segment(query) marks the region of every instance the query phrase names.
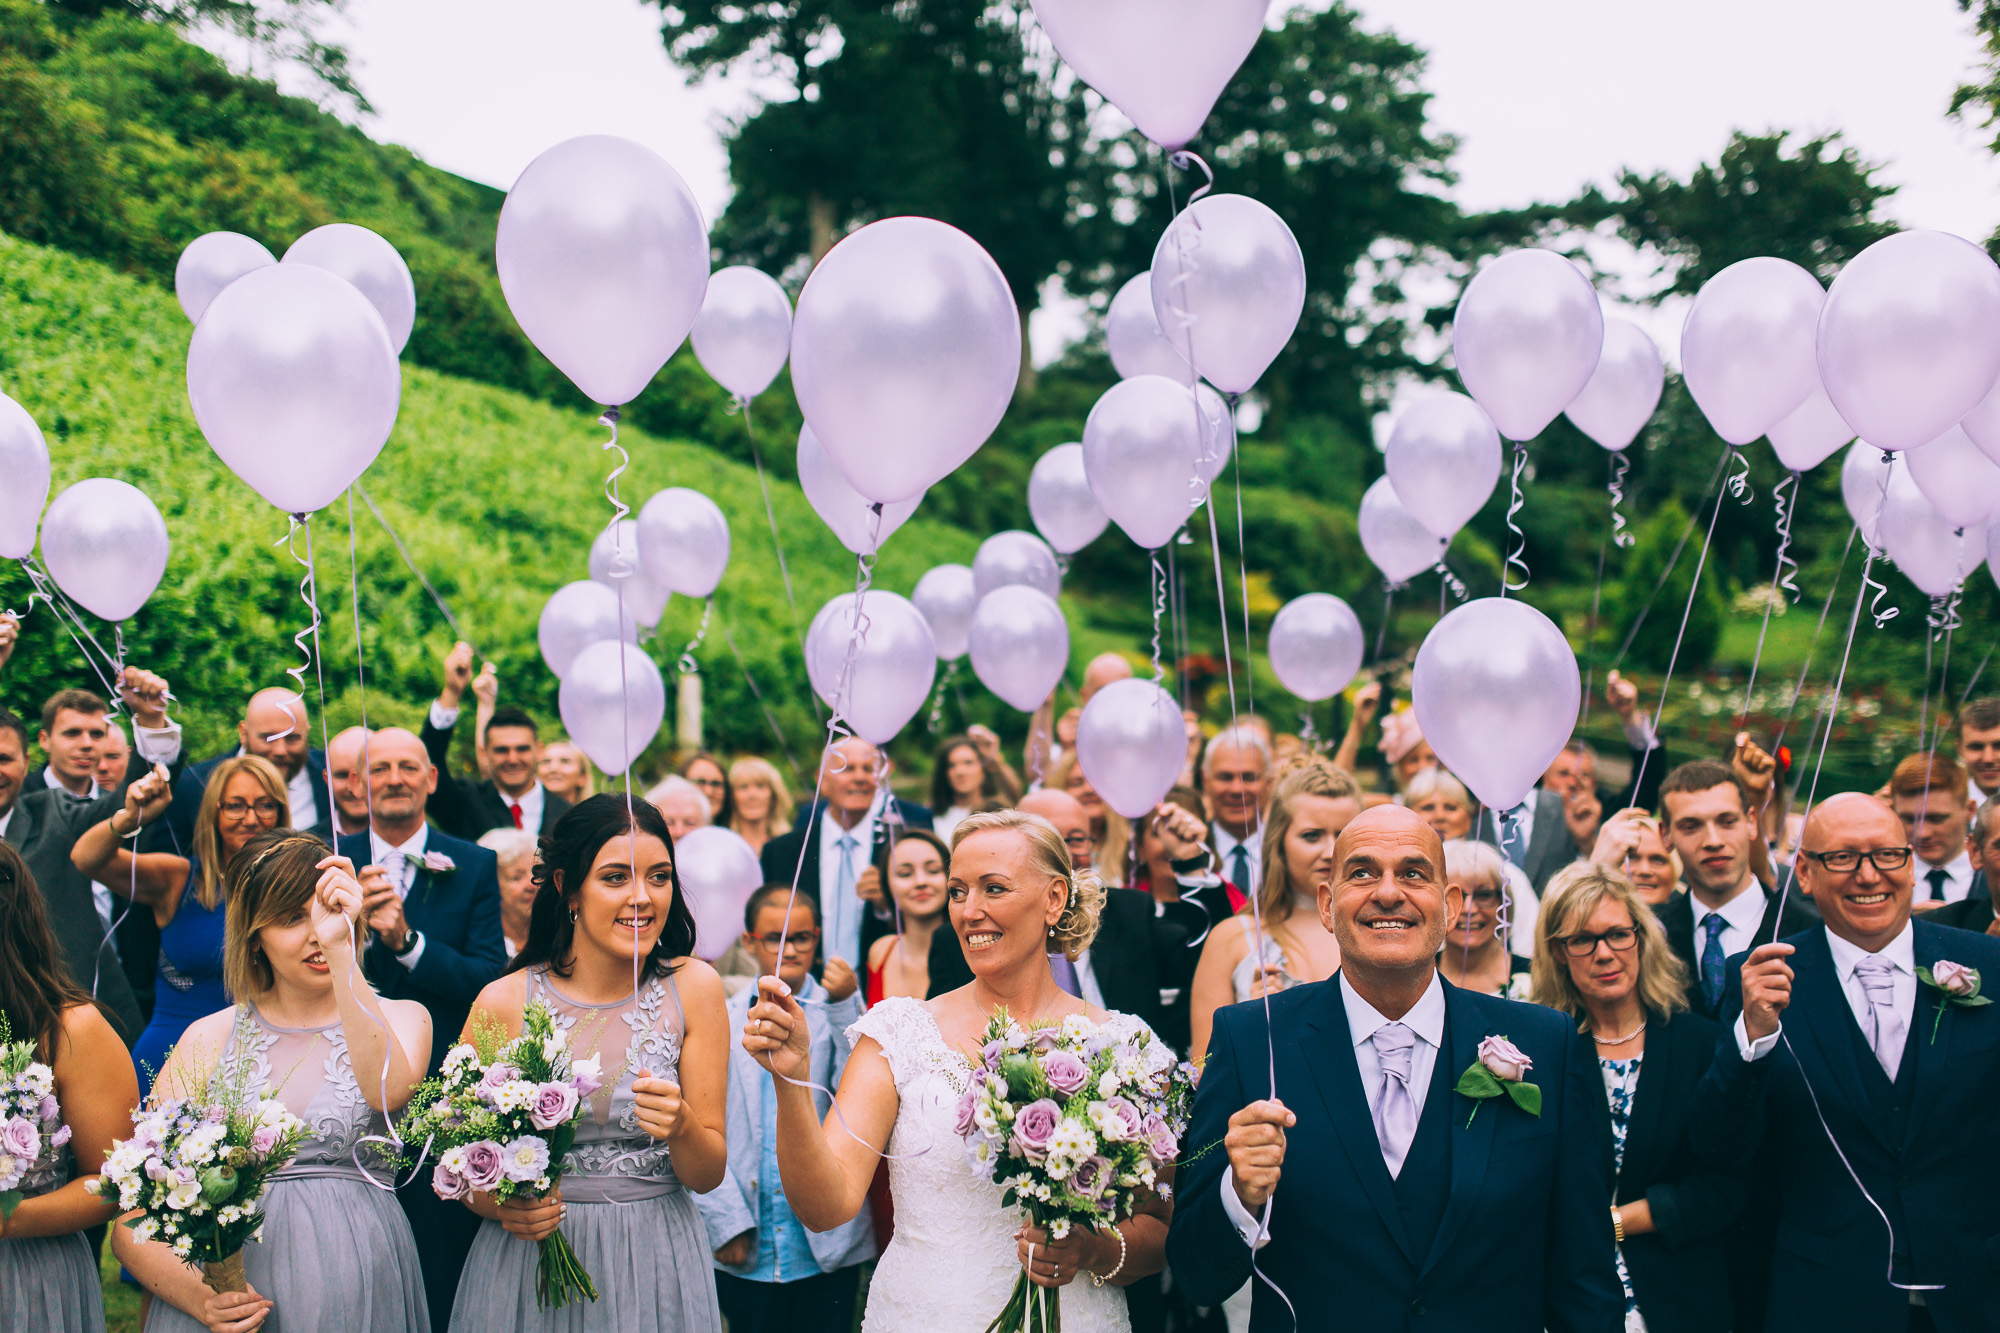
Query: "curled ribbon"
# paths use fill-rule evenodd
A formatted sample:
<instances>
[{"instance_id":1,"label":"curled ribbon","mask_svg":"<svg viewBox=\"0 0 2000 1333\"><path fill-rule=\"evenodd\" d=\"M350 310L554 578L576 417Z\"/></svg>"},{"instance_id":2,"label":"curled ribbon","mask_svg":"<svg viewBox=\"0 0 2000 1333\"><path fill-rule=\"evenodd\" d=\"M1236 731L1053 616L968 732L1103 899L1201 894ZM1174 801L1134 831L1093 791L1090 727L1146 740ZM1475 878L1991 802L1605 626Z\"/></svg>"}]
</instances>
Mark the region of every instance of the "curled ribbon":
<instances>
[{"instance_id":1,"label":"curled ribbon","mask_svg":"<svg viewBox=\"0 0 2000 1333\"><path fill-rule=\"evenodd\" d=\"M1629 459L1621 452L1612 456L1612 474L1607 484L1613 525L1612 541L1614 545L1623 548L1632 546L1636 541L1636 537L1626 530L1626 520L1620 508L1623 498L1623 484L1630 467Z\"/></svg>"},{"instance_id":2,"label":"curled ribbon","mask_svg":"<svg viewBox=\"0 0 2000 1333\"><path fill-rule=\"evenodd\" d=\"M1738 449L1732 445L1729 452L1731 461L1740 466L1740 471L1731 476L1727 484L1729 492L1740 504L1749 505L1754 499L1754 491L1749 482L1751 467L1748 458Z\"/></svg>"},{"instance_id":3,"label":"curled ribbon","mask_svg":"<svg viewBox=\"0 0 2000 1333\"><path fill-rule=\"evenodd\" d=\"M1162 620L1167 608L1167 584L1165 571L1156 549L1151 555L1152 621L1151 652L1151 662L1154 684L1163 685L1164 673L1162 662L1161 631Z\"/></svg>"},{"instance_id":4,"label":"curled ribbon","mask_svg":"<svg viewBox=\"0 0 2000 1333\"><path fill-rule=\"evenodd\" d=\"M1516 441L1513 446L1513 457L1510 498L1505 520L1506 526L1512 538L1511 546L1503 564L1503 576L1500 595L1504 597L1507 592L1523 590L1529 583L1529 570L1524 558L1525 548L1525 536L1515 518L1525 502L1521 481L1527 458L1525 443ZM1520 569L1520 582L1514 583L1508 571L1515 567Z\"/></svg>"},{"instance_id":5,"label":"curled ribbon","mask_svg":"<svg viewBox=\"0 0 2000 1333\"><path fill-rule=\"evenodd\" d=\"M699 674L699 667L694 654L705 639L714 605L714 598L712 593L704 602L703 612L696 634L684 650L678 661L677 669L681 675Z\"/></svg>"}]
</instances>

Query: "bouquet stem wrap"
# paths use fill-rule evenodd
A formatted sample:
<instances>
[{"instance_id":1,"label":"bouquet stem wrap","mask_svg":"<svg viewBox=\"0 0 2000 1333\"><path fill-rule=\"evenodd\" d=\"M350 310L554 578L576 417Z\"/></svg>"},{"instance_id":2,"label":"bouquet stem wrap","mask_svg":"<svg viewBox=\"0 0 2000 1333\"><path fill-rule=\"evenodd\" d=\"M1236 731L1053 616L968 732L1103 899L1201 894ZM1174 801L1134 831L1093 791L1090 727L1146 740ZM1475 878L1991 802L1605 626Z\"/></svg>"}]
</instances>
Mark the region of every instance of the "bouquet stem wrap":
<instances>
[{"instance_id":1,"label":"bouquet stem wrap","mask_svg":"<svg viewBox=\"0 0 2000 1333\"><path fill-rule=\"evenodd\" d=\"M239 1250L221 1260L202 1263L202 1275L204 1284L217 1294L248 1291L243 1251Z\"/></svg>"}]
</instances>

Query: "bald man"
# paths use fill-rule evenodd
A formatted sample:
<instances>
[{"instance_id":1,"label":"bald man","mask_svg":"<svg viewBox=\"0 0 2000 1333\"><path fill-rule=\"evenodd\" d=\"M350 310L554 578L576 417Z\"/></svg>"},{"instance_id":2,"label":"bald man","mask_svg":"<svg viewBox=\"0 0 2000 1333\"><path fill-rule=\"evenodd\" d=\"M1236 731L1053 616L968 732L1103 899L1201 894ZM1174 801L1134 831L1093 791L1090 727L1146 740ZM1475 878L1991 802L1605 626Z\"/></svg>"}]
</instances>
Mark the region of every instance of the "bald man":
<instances>
[{"instance_id":1,"label":"bald man","mask_svg":"<svg viewBox=\"0 0 2000 1333\"><path fill-rule=\"evenodd\" d=\"M1333 978L1219 1010L1185 1143L1223 1146L1182 1165L1167 1253L1177 1282L1196 1306L1215 1306L1250 1279L1253 1245L1264 1280L1254 1283L1252 1333L1312 1328L1481 1330L1486 1333L1620 1333L1626 1326L1609 1216L1613 1185L1607 1103L1591 1043L1561 1012L1455 988L1438 975L1434 961L1463 895L1445 879L1442 844L1423 819L1404 807L1380 805L1350 821L1336 842L1333 879L1319 888L1319 915L1340 945L1343 965ZM1517 1050L1488 1049L1497 1074L1483 1073L1481 1047L1496 1037ZM1458 1087L1492 1094L1476 1101Z\"/></svg>"},{"instance_id":2,"label":"bald man","mask_svg":"<svg viewBox=\"0 0 2000 1333\"><path fill-rule=\"evenodd\" d=\"M256 691L250 698L238 727L239 747L188 767L176 786L174 800L164 824L172 839L171 848L151 845L151 837L141 844L144 850L175 850L184 855L192 848L195 824L209 776L223 759L244 754L255 754L272 762L286 782L289 801L288 826L333 840L333 804L327 786L325 753L312 745L313 725L304 699L290 688L276 687Z\"/></svg>"},{"instance_id":3,"label":"bald man","mask_svg":"<svg viewBox=\"0 0 2000 1333\"><path fill-rule=\"evenodd\" d=\"M1086 706L1097 692L1115 681L1133 678L1134 670L1128 659L1117 653L1107 652L1097 656L1086 666L1079 695L1080 703Z\"/></svg>"},{"instance_id":4,"label":"bald man","mask_svg":"<svg viewBox=\"0 0 2000 1333\"><path fill-rule=\"evenodd\" d=\"M1765 1327L1771 1333L1839 1328L1987 1333L2000 1329L1999 1160L1985 1131L2000 1100L2000 1013L1995 1006L1951 1003L1936 984L2000 978L2000 940L1912 918L1916 854L1895 811L1870 794L1844 793L1819 804L1805 822L1797 864L1799 883L1819 908L1823 923L1777 942L1764 941L1733 961L1722 1017L1731 1025L1698 1092L1690 1123L1695 1151L1725 1167L1745 1164L1766 1148L1777 1194L1777 1245L1769 1280Z\"/></svg>"},{"instance_id":5,"label":"bald man","mask_svg":"<svg viewBox=\"0 0 2000 1333\"><path fill-rule=\"evenodd\" d=\"M367 831L368 826L368 797L366 787L365 745L370 732L363 727L353 726L333 735L326 752L326 771L334 812L336 836L343 837Z\"/></svg>"}]
</instances>

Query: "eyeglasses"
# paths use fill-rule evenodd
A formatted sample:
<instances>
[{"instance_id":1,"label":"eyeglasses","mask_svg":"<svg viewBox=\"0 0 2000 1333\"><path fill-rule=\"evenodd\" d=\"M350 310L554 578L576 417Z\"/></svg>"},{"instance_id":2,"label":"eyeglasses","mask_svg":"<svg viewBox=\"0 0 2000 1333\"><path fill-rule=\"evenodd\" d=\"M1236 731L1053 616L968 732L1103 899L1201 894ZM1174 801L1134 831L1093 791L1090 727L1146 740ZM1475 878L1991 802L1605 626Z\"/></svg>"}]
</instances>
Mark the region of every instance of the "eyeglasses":
<instances>
[{"instance_id":1,"label":"eyeglasses","mask_svg":"<svg viewBox=\"0 0 2000 1333\"><path fill-rule=\"evenodd\" d=\"M803 951L816 945L820 937L820 931L816 929L808 929L787 935L774 932L757 936L757 939L765 948L775 950L781 947L795 951Z\"/></svg>"},{"instance_id":2,"label":"eyeglasses","mask_svg":"<svg viewBox=\"0 0 2000 1333\"><path fill-rule=\"evenodd\" d=\"M1616 952L1625 952L1634 948L1638 938L1636 930L1629 928L1615 928L1600 934L1584 933L1574 934L1563 938L1562 942L1568 955L1579 958L1587 957L1594 953L1600 941Z\"/></svg>"},{"instance_id":3,"label":"eyeglasses","mask_svg":"<svg viewBox=\"0 0 2000 1333\"><path fill-rule=\"evenodd\" d=\"M1065 837L1064 841L1069 850L1073 852L1082 852L1091 850L1095 845L1095 839L1086 833L1073 833Z\"/></svg>"},{"instance_id":4,"label":"eyeglasses","mask_svg":"<svg viewBox=\"0 0 2000 1333\"><path fill-rule=\"evenodd\" d=\"M253 802L247 802L239 798L233 798L220 803L219 808L221 813L232 818L240 818L253 810L258 816L275 817L283 810L279 803L268 798L259 799Z\"/></svg>"},{"instance_id":5,"label":"eyeglasses","mask_svg":"<svg viewBox=\"0 0 2000 1333\"><path fill-rule=\"evenodd\" d=\"M1488 887L1473 889L1466 894L1467 899L1470 903L1483 907L1490 907L1497 906L1502 900L1503 895L1500 890Z\"/></svg>"},{"instance_id":6,"label":"eyeglasses","mask_svg":"<svg viewBox=\"0 0 2000 1333\"><path fill-rule=\"evenodd\" d=\"M1850 874L1858 870L1861 861L1865 856L1880 873L1893 873L1909 865L1914 851L1910 846L1896 847L1871 849L1865 852L1851 849L1842 849L1826 852L1800 851L1802 855L1819 863L1829 872L1837 874Z\"/></svg>"}]
</instances>

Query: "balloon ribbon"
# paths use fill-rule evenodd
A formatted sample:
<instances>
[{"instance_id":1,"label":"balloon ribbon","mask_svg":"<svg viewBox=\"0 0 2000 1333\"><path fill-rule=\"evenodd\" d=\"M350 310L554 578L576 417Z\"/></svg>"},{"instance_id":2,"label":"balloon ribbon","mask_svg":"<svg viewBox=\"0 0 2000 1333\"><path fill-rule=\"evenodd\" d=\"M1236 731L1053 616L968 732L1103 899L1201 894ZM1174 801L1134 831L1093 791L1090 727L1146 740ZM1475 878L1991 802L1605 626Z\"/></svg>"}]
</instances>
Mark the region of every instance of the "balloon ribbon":
<instances>
[{"instance_id":1,"label":"balloon ribbon","mask_svg":"<svg viewBox=\"0 0 2000 1333\"><path fill-rule=\"evenodd\" d=\"M1755 684L1771 616L1780 596L1781 588L1789 592L1788 604L1797 601L1800 593L1787 568L1797 571L1797 562L1788 556L1794 507L1788 507L1785 487L1789 481L1795 498L1800 474L1794 470L1773 489L1779 539L1772 583L1767 595L1759 636L1745 688L1743 704L1738 723L1739 732L1746 725Z\"/></svg>"},{"instance_id":2,"label":"balloon ribbon","mask_svg":"<svg viewBox=\"0 0 2000 1333\"><path fill-rule=\"evenodd\" d=\"M1529 573L1525 558L1525 535L1515 519L1524 502L1521 478L1527 461L1526 448L1524 442L1516 441L1513 445L1513 457L1510 498L1505 521L1512 538L1511 546L1503 564L1503 574L1500 596L1504 598L1509 591L1523 590L1529 582ZM1520 582L1513 582L1509 570L1517 566L1520 571Z\"/></svg>"}]
</instances>

